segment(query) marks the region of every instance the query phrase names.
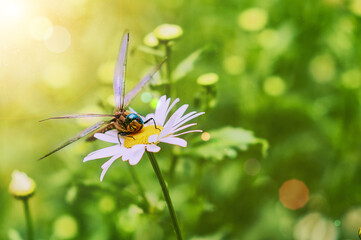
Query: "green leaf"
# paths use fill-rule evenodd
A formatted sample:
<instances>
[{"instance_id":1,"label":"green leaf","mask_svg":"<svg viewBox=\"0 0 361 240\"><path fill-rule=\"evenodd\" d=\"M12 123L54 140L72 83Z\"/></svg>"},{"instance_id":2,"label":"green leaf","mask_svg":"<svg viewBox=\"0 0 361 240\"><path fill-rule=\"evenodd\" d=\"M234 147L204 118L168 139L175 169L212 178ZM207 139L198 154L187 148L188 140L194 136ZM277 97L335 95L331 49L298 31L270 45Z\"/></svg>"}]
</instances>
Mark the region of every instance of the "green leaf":
<instances>
[{"instance_id":1,"label":"green leaf","mask_svg":"<svg viewBox=\"0 0 361 240\"><path fill-rule=\"evenodd\" d=\"M198 49L192 53L182 61L178 64L173 72L173 80L176 81L177 81L184 77L190 72L194 69L194 65L196 61L197 61L204 49Z\"/></svg>"},{"instance_id":2,"label":"green leaf","mask_svg":"<svg viewBox=\"0 0 361 240\"><path fill-rule=\"evenodd\" d=\"M187 151L183 151L184 154L190 155L202 158L215 160L218 161L222 160L227 157L229 158L233 158L237 157L239 151L247 151L250 145L261 144L262 146L262 153L264 157L267 152L268 146L268 142L264 139L259 138L255 137L252 131L247 130L240 128L230 127L226 127L218 129L209 131L210 136L210 140L205 142L199 139L197 141L193 142L191 146L187 148Z\"/></svg>"}]
</instances>

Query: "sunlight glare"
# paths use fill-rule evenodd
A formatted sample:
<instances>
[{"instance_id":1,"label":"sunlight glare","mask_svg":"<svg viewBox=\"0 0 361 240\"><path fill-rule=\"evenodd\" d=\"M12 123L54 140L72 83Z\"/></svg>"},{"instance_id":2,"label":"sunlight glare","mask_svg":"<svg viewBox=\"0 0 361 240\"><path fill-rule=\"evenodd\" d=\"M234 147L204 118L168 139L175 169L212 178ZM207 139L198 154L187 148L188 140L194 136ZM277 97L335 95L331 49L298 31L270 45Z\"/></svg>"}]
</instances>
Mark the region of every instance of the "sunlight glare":
<instances>
[{"instance_id":1,"label":"sunlight glare","mask_svg":"<svg viewBox=\"0 0 361 240\"><path fill-rule=\"evenodd\" d=\"M33 18L30 23L29 26L29 30L30 34L34 39L38 40L42 40L47 39L45 38L50 36L46 34L52 32L52 27L53 27L51 22L48 18L40 16L36 16L38 17Z\"/></svg>"},{"instance_id":2,"label":"sunlight glare","mask_svg":"<svg viewBox=\"0 0 361 240\"><path fill-rule=\"evenodd\" d=\"M11 20L16 20L20 18L23 15L24 11L24 6L21 2L17 1L9 1L1 0L0 3L0 18L2 21Z\"/></svg>"}]
</instances>

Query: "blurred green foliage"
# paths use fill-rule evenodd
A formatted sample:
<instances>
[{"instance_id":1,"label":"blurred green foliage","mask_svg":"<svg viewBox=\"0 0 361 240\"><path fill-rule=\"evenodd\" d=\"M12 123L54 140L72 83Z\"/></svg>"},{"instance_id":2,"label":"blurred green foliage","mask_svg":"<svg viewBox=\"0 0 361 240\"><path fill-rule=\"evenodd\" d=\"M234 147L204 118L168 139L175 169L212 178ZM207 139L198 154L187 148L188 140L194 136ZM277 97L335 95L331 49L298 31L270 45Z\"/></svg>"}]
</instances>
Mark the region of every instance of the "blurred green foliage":
<instances>
[{"instance_id":1,"label":"blurred green foliage","mask_svg":"<svg viewBox=\"0 0 361 240\"><path fill-rule=\"evenodd\" d=\"M4 0L0 16L0 133L0 239L25 239L25 224L21 204L7 192L12 170L18 169L25 172L37 182L37 192L30 202L35 228L36 239L175 239L166 206L155 176L146 157L135 167L152 206L150 213L145 213L139 191L132 179L126 162L118 161L110 168L103 182L99 182L101 161L81 162L87 153L108 145L100 142L88 143L80 141L40 162L36 160L62 142L91 124L88 120L69 120L38 123L42 118L78 112L112 112L112 76L120 40L124 30L129 28L131 35L127 87L129 91L161 58L164 48L152 49L143 46L143 38L160 24L173 23L183 27L183 37L172 44L173 95L180 98L182 104L189 103L191 110L206 110L206 115L196 120L202 129L210 134L209 141L201 140L201 133L186 137L190 145L185 149L167 147L156 156L165 175L185 239L200 240L243 239L259 240L318 239L355 239L361 223L361 193L357 186L361 182L360 149L361 52L360 43L361 0L227 1L204 0L200 1L181 0L131 1L38 1L31 5L27 1ZM283 182L293 178L303 181L309 189L309 200L303 208L296 210L286 209L279 200L278 190ZM131 107L143 114L153 111L155 101L165 91L161 79L165 78L164 68L157 82L147 88L131 103ZM36 16L46 17L54 26L61 26L67 30L51 40L36 40L29 27ZM213 87L197 86L197 77L210 72L218 74L219 80ZM177 156L177 164L172 171L171 156Z\"/></svg>"}]
</instances>

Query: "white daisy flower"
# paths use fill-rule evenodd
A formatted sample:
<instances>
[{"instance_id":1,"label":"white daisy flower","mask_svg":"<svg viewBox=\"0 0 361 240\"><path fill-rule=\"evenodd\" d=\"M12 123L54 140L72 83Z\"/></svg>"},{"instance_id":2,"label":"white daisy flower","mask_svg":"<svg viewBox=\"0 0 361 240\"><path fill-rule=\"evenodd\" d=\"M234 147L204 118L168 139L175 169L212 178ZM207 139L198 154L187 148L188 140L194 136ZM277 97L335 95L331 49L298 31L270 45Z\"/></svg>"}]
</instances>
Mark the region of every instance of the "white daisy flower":
<instances>
[{"instance_id":1,"label":"white daisy flower","mask_svg":"<svg viewBox=\"0 0 361 240\"><path fill-rule=\"evenodd\" d=\"M157 105L155 112L147 115L146 117L142 117L143 121L152 118L155 120L156 126L155 128L153 121L149 121L139 132L123 137L119 136L117 131L113 130L103 133L97 133L93 136L99 140L117 144L112 146L95 151L89 154L84 158L83 162L96 159L111 157L109 160L104 163L101 167L103 170L99 179L102 181L105 174L114 161L121 157L123 161L129 161L129 164L136 165L141 159L145 151L152 152L159 152L161 148L157 145L161 142L176 145L183 147L187 147L187 142L177 136L193 132L202 132L202 130L192 130L179 133L181 131L197 124L193 123L185 125L184 124L197 117L205 113L203 112L198 113L195 111L185 114L188 107L188 104L183 105L173 113L166 123L167 116L171 110L179 100L178 98L171 103L171 99L164 95L160 99Z\"/></svg>"}]
</instances>

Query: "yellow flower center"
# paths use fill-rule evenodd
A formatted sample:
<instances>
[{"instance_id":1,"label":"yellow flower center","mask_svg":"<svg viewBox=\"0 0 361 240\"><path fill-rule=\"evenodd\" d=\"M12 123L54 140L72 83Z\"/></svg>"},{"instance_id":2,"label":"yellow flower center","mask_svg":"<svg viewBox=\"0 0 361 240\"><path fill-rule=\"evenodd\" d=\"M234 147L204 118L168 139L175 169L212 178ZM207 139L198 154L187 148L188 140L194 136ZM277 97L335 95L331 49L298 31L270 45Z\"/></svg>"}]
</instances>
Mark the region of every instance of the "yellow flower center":
<instances>
[{"instance_id":1,"label":"yellow flower center","mask_svg":"<svg viewBox=\"0 0 361 240\"><path fill-rule=\"evenodd\" d=\"M123 146L127 148L130 148L138 144L149 144L148 139L150 136L155 134L159 135L163 127L159 126L158 125L156 129L154 125L150 125L143 127L140 131L132 134L127 135L125 138Z\"/></svg>"}]
</instances>

